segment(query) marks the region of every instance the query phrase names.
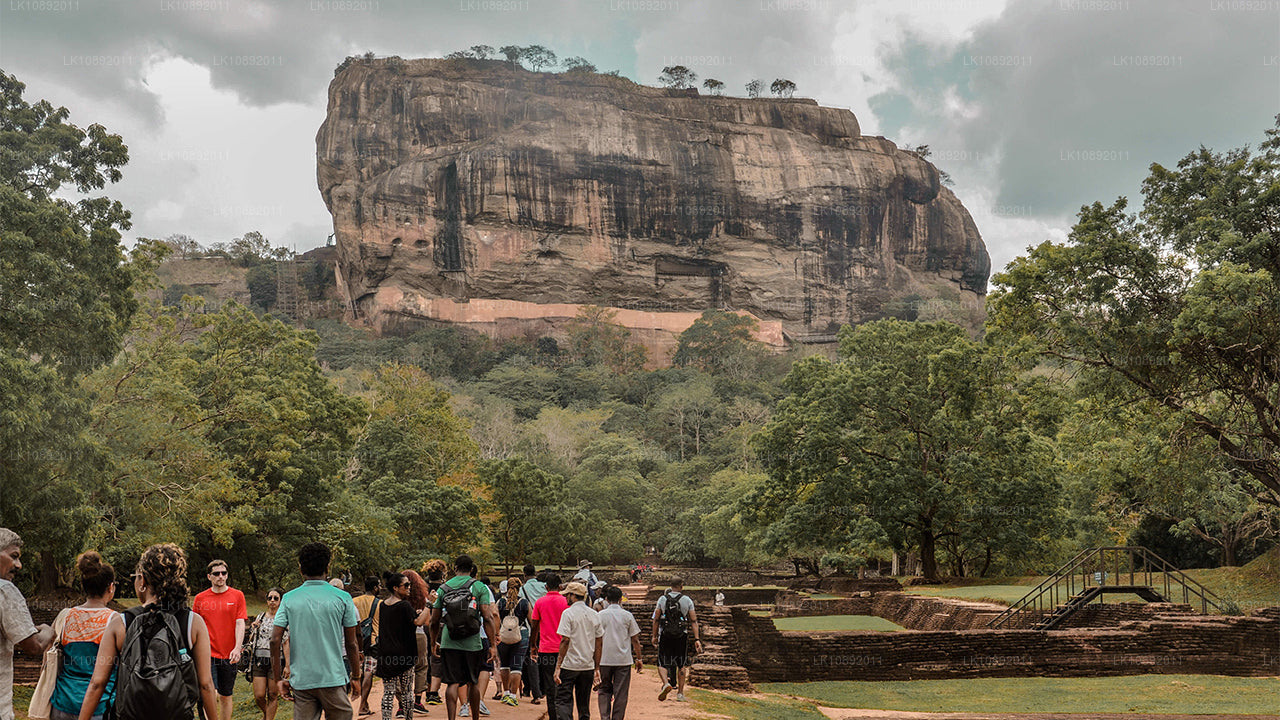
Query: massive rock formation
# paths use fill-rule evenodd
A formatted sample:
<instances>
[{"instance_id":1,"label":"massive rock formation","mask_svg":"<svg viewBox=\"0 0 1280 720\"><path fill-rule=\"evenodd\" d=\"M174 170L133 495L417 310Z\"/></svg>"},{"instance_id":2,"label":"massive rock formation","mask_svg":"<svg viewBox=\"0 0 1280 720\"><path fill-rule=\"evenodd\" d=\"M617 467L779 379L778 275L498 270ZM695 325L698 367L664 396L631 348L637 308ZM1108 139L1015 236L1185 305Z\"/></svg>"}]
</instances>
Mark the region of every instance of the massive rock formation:
<instances>
[{"instance_id":1,"label":"massive rock formation","mask_svg":"<svg viewBox=\"0 0 1280 720\"><path fill-rule=\"evenodd\" d=\"M532 73L501 61L393 60L353 61L339 71L329 88L328 115L317 136L319 188L333 217L339 255L338 280L352 319L385 331L407 321L462 322L494 333L553 332L558 322L586 303L625 309L618 317L660 352L704 308L728 308L759 317L767 342L828 340L839 326L894 313L945 315L973 324L980 318L990 260L973 221L930 163L882 138L862 136L853 113L803 100L729 98L639 86L623 78L591 73Z\"/></svg>"}]
</instances>

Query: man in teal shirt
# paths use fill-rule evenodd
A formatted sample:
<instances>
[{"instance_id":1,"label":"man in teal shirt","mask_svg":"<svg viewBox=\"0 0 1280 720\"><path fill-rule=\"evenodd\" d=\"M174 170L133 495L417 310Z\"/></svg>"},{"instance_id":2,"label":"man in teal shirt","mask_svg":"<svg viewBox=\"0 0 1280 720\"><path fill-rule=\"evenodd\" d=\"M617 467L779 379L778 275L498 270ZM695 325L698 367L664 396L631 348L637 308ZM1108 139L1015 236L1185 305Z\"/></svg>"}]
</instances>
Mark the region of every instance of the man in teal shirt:
<instances>
[{"instance_id":1,"label":"man in teal shirt","mask_svg":"<svg viewBox=\"0 0 1280 720\"><path fill-rule=\"evenodd\" d=\"M497 616L488 586L469 577L475 562L466 554L457 557L454 562L455 575L440 586L430 619L431 639L442 664L442 680L447 686L445 699L448 718L452 720L456 717L459 685L467 685L469 708L480 709L479 673L484 662L482 636L478 631L462 638L452 638L448 626L442 627L441 619L450 596L460 592L469 592L470 597L468 612L476 613L480 622L484 624L487 637L492 640L498 636ZM490 643L489 660L496 667L500 665L495 642Z\"/></svg>"},{"instance_id":2,"label":"man in teal shirt","mask_svg":"<svg viewBox=\"0 0 1280 720\"><path fill-rule=\"evenodd\" d=\"M299 567L304 580L303 585L285 594L276 613L271 641L272 664L280 695L295 700L294 720L319 720L322 712L327 720L350 720L354 712L345 690L350 679L341 648L345 642L347 656L353 659L351 667L359 674L362 664L357 635L358 615L351 596L328 583L327 578L331 552L324 543L305 544L299 551ZM290 631L291 657L291 678L283 680L282 647L285 629Z\"/></svg>"}]
</instances>

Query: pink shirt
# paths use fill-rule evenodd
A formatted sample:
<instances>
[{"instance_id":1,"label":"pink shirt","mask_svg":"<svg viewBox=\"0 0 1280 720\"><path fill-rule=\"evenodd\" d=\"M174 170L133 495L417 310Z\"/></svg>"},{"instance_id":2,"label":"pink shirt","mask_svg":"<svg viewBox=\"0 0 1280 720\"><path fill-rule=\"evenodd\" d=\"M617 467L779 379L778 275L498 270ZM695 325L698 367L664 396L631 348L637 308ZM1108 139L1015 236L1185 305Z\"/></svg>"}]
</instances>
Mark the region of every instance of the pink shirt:
<instances>
[{"instance_id":1,"label":"pink shirt","mask_svg":"<svg viewBox=\"0 0 1280 720\"><path fill-rule=\"evenodd\" d=\"M558 630L560 623L561 616L569 606L568 601L558 591L550 591L536 602L530 615L531 619L539 623L539 636L538 653L559 653L561 639Z\"/></svg>"}]
</instances>

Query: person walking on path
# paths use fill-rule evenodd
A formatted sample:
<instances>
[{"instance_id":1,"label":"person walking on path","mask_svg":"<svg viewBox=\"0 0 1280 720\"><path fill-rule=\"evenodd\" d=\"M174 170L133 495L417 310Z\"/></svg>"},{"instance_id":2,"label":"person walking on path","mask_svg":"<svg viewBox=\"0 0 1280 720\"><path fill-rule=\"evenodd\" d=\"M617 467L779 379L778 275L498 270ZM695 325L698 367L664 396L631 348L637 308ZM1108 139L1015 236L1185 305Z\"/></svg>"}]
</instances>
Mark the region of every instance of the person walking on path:
<instances>
[{"instance_id":1,"label":"person walking on path","mask_svg":"<svg viewBox=\"0 0 1280 720\"><path fill-rule=\"evenodd\" d=\"M537 577L534 565L526 564L523 568L524 577L520 592L520 598L526 602L531 612L538 599L545 595L547 591L547 585ZM524 691L529 695L533 704L538 704L543 696L540 680L540 675L536 662L531 655L533 644L533 635L531 630L531 639L528 649L529 653L524 660L524 667L531 669L522 678Z\"/></svg>"},{"instance_id":2,"label":"person walking on path","mask_svg":"<svg viewBox=\"0 0 1280 720\"><path fill-rule=\"evenodd\" d=\"M381 601L377 594L382 584L377 576L367 576L364 581L364 594L354 598L353 603L357 609L360 631L361 651L364 655L360 683L361 689L358 716L371 714L368 701L376 666L376 656L370 652L370 647L376 640L376 621L369 618ZM367 641L363 630L368 627L368 636Z\"/></svg>"},{"instance_id":3,"label":"person walking on path","mask_svg":"<svg viewBox=\"0 0 1280 720\"><path fill-rule=\"evenodd\" d=\"M443 701L439 692L442 682L442 662L439 656L439 647L433 647L428 636L428 650L429 660L428 664L429 684L423 702L424 706L441 705ZM429 607L433 607L438 596L439 587L444 583L447 566L444 561L437 558L428 561L423 564L422 569L428 588L427 602Z\"/></svg>"},{"instance_id":4,"label":"person walking on path","mask_svg":"<svg viewBox=\"0 0 1280 720\"><path fill-rule=\"evenodd\" d=\"M379 651L375 673L383 682L383 694L381 704L383 720L394 720L394 699L399 698L401 708L407 718L413 718L413 693L415 668L419 659L416 631L428 615L423 612L416 611L409 600L413 583L407 576L401 573L393 573L388 582L391 593L384 603L379 604Z\"/></svg>"},{"instance_id":5,"label":"person walking on path","mask_svg":"<svg viewBox=\"0 0 1280 720\"><path fill-rule=\"evenodd\" d=\"M598 614L603 633L598 664L598 681L597 696L601 720L624 720L628 701L632 666L638 674L643 669L639 636L641 631L632 613L624 609L621 604L623 595L620 587L611 585L604 588L605 609Z\"/></svg>"},{"instance_id":6,"label":"person walking on path","mask_svg":"<svg viewBox=\"0 0 1280 720\"><path fill-rule=\"evenodd\" d=\"M274 626L274 619L284 593L281 587L271 587L267 593L267 610L257 616L249 628L253 655L250 668L255 702L263 715L263 720L273 720L278 712L279 698L276 685L272 680L271 671L270 641ZM284 640L286 673L288 664L288 638L287 633Z\"/></svg>"},{"instance_id":7,"label":"person walking on path","mask_svg":"<svg viewBox=\"0 0 1280 720\"><path fill-rule=\"evenodd\" d=\"M185 553L174 544L157 544L149 547L143 552L134 574L134 588L141 604L116 615L109 623L99 646L92 677L79 710L78 720L91 720L114 675L116 682L111 714L121 720L150 720L154 718L191 718L198 704L206 718L217 717L219 703L211 672L211 638L203 618L187 608L188 590L186 582L188 568ZM180 654L195 660L183 665L176 678L156 677L155 667L147 667L151 648L160 644L162 628L175 626L179 631ZM137 659L128 651L122 656L131 625L139 627L138 634L160 627ZM185 686L184 691L170 692L168 688L160 688L160 701L169 700L178 707L155 707L157 689L154 682L175 679ZM144 668L152 672L143 676Z\"/></svg>"},{"instance_id":8,"label":"person walking on path","mask_svg":"<svg viewBox=\"0 0 1280 720\"><path fill-rule=\"evenodd\" d=\"M519 576L512 576L506 580L507 592L498 602L498 614L500 619L498 652L500 665L500 701L508 706L518 706L522 686L524 661L528 654L530 638L529 617L532 605L520 595L524 583Z\"/></svg>"},{"instance_id":9,"label":"person walking on path","mask_svg":"<svg viewBox=\"0 0 1280 720\"><path fill-rule=\"evenodd\" d=\"M446 684L445 703L449 720L457 718L459 686L468 685L467 704L473 708L481 708L480 670L485 661L480 628L483 623L490 637L496 637L497 625L491 594L488 587L470 576L475 562L466 554L457 557L454 562L454 576L440 586L430 617L431 641L432 648L438 648L442 666L442 682ZM497 662L497 648L490 645L488 662Z\"/></svg>"},{"instance_id":10,"label":"person walking on path","mask_svg":"<svg viewBox=\"0 0 1280 720\"><path fill-rule=\"evenodd\" d=\"M209 630L211 641L213 679L219 696L219 710L220 720L231 720L233 709L232 699L247 618L246 603L243 593L229 585L229 567L225 561L216 559L207 564L207 576L211 584L210 588L196 595L192 610L201 616Z\"/></svg>"},{"instance_id":11,"label":"person walking on path","mask_svg":"<svg viewBox=\"0 0 1280 720\"><path fill-rule=\"evenodd\" d=\"M423 694L428 691L430 682L429 667L429 643L424 625L429 616L428 611L430 591L429 585L419 573L410 568L402 572L410 582L410 592L407 601L415 612L415 617L420 614L424 621L415 625L415 638L417 657L414 668L413 685L411 696L416 711L426 714L427 708L421 703Z\"/></svg>"},{"instance_id":12,"label":"person walking on path","mask_svg":"<svg viewBox=\"0 0 1280 720\"><path fill-rule=\"evenodd\" d=\"M547 702L548 720L557 720L555 667L561 641L558 631L561 616L568 607L568 602L560 592L561 582L558 574L548 571L545 575L548 592L536 602L530 616L531 626L532 659L537 663L540 687Z\"/></svg>"},{"instance_id":13,"label":"person walking on path","mask_svg":"<svg viewBox=\"0 0 1280 720\"><path fill-rule=\"evenodd\" d=\"M96 665L96 659L108 626L117 613L107 606L114 598L116 585L114 570L110 564L105 563L97 552L89 551L78 556L76 564L87 599L85 604L65 610L61 634L57 641L62 656L51 700L51 720L72 720L79 715ZM92 712L91 717L100 720L114 700L115 674L108 679L102 698Z\"/></svg>"},{"instance_id":14,"label":"person walking on path","mask_svg":"<svg viewBox=\"0 0 1280 720\"><path fill-rule=\"evenodd\" d=\"M588 604L594 602L598 590L605 584L600 582L593 572L593 564L590 560L584 559L579 561L579 568L576 574L573 576L572 581L581 583L586 587L588 592L587 597Z\"/></svg>"},{"instance_id":15,"label":"person walking on path","mask_svg":"<svg viewBox=\"0 0 1280 720\"><path fill-rule=\"evenodd\" d=\"M673 687L677 690L677 701L686 702L684 692L690 667L689 642L693 640L695 652L702 652L698 622L693 600L682 593L684 583L680 577L672 578L670 589L657 601L652 620L652 640L658 651L658 672L664 684L657 699L665 701Z\"/></svg>"},{"instance_id":16,"label":"person walking on path","mask_svg":"<svg viewBox=\"0 0 1280 720\"><path fill-rule=\"evenodd\" d=\"M596 679L601 657L603 631L597 612L586 603L587 587L579 582L571 582L565 587L564 594L570 606L562 613L557 631L561 639L555 670L557 717L561 720L572 720L575 701L577 706L579 720L590 720L591 690Z\"/></svg>"},{"instance_id":17,"label":"person walking on path","mask_svg":"<svg viewBox=\"0 0 1280 720\"><path fill-rule=\"evenodd\" d=\"M349 680L340 649L345 647L356 674L362 663L357 636L358 615L351 595L330 586L326 580L331 553L327 545L314 541L305 545L299 551L298 558L303 584L284 595L275 616L271 645L272 667L280 695L294 700L294 720L319 720L322 713L327 720L351 720L353 712L345 690ZM291 637L290 678L285 680L283 673L283 640L286 629Z\"/></svg>"}]
</instances>

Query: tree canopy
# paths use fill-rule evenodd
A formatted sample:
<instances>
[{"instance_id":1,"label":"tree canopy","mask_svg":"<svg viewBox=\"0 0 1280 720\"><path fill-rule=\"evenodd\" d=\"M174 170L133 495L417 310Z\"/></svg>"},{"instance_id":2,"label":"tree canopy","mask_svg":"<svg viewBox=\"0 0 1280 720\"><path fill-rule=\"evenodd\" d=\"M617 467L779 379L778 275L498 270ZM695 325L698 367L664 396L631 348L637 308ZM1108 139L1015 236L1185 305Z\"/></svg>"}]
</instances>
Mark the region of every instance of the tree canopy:
<instances>
[{"instance_id":1,"label":"tree canopy","mask_svg":"<svg viewBox=\"0 0 1280 720\"><path fill-rule=\"evenodd\" d=\"M1173 411L1182 423L1212 440L1225 460L1240 471L1240 485L1260 501L1280 505L1280 286L1280 116L1256 153L1244 148L1220 154L1203 147L1183 158L1173 170L1154 163L1143 185L1144 207L1138 215L1127 213L1127 199L1085 206L1066 243L1043 242L995 276L989 304L992 331L1031 340L1043 355L1078 369L1084 379L1121 401L1149 399Z\"/></svg>"}]
</instances>

